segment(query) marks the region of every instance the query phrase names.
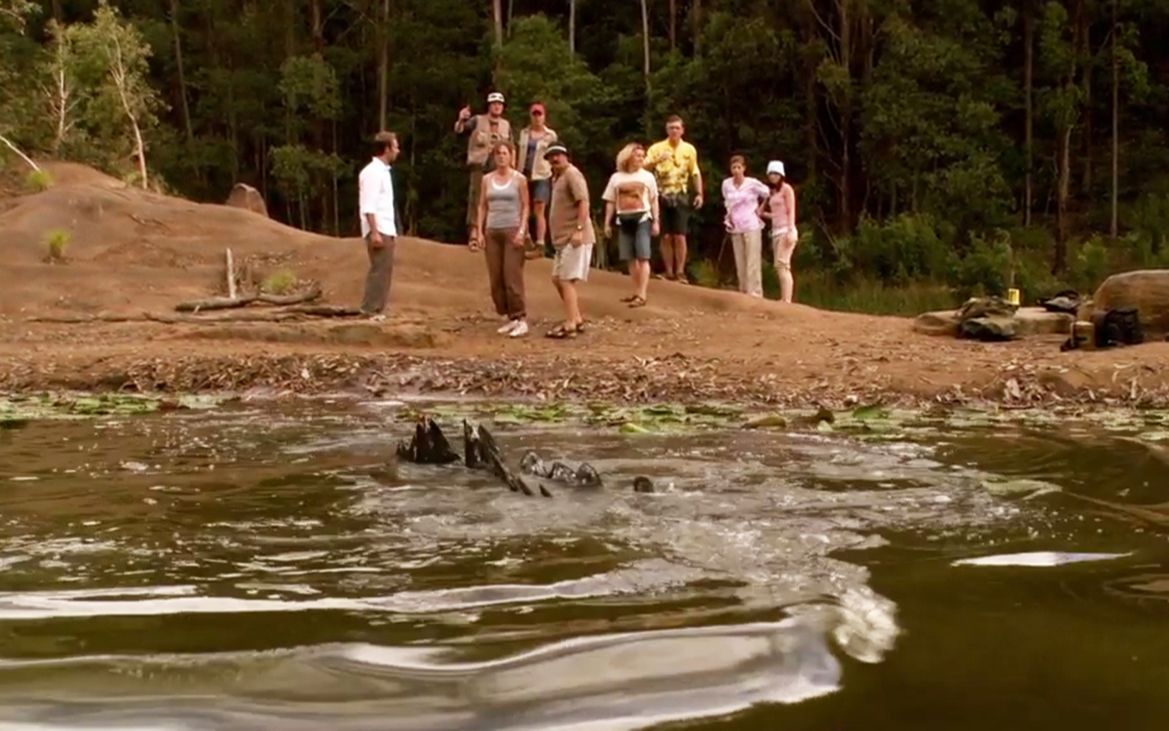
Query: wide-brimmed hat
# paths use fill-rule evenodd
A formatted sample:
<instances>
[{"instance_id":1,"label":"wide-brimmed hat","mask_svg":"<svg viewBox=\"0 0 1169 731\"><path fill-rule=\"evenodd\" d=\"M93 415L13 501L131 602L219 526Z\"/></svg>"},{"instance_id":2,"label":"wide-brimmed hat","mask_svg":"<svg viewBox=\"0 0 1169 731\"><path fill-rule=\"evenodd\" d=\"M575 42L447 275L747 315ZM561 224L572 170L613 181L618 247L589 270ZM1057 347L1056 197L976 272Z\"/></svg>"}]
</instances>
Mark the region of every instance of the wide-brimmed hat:
<instances>
[{"instance_id":1,"label":"wide-brimmed hat","mask_svg":"<svg viewBox=\"0 0 1169 731\"><path fill-rule=\"evenodd\" d=\"M490 92L487 97L487 103L505 103L505 98L503 94L499 92Z\"/></svg>"},{"instance_id":2,"label":"wide-brimmed hat","mask_svg":"<svg viewBox=\"0 0 1169 731\"><path fill-rule=\"evenodd\" d=\"M544 155L545 159L547 159L557 154L563 154L567 156L569 153L567 148L563 144L555 143L548 147Z\"/></svg>"},{"instance_id":3,"label":"wide-brimmed hat","mask_svg":"<svg viewBox=\"0 0 1169 731\"><path fill-rule=\"evenodd\" d=\"M767 174L777 174L786 177L784 162L777 160L773 160L768 163L767 170Z\"/></svg>"}]
</instances>

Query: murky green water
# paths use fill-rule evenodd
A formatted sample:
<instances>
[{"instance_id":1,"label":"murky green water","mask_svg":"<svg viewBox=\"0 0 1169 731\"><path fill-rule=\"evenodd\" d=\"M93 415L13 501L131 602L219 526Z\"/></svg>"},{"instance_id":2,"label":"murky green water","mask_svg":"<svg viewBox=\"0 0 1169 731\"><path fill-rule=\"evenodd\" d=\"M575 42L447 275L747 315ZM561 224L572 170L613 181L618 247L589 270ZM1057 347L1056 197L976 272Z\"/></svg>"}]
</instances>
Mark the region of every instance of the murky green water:
<instances>
[{"instance_id":1,"label":"murky green water","mask_svg":"<svg viewBox=\"0 0 1169 731\"><path fill-rule=\"evenodd\" d=\"M499 427L495 436L515 464L524 450L593 463L609 481L601 491L552 487L553 499L526 498L458 467L392 466L395 404L312 404L277 408L251 404L221 410L29 423L0 431L0 729L627 729L684 725L691 729L1165 729L1169 715L1169 445L1059 423L1032 429L963 430L868 441L838 434L715 431L683 436L628 435L585 427ZM660 492L636 495L629 486L638 473L652 476Z\"/></svg>"}]
</instances>

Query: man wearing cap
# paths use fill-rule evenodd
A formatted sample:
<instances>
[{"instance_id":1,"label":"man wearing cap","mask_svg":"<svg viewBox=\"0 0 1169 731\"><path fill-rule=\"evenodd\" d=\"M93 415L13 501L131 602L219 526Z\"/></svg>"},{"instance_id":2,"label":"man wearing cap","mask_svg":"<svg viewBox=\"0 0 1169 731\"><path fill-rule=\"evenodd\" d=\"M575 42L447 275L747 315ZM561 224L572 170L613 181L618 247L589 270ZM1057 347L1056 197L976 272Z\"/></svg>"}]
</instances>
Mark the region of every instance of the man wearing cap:
<instances>
[{"instance_id":1,"label":"man wearing cap","mask_svg":"<svg viewBox=\"0 0 1169 731\"><path fill-rule=\"evenodd\" d=\"M466 163L469 169L469 184L466 217L469 244L477 239L477 218L481 184L484 174L492 171L494 166L491 151L497 143L503 141L514 143L509 122L503 116L505 99L502 93L494 91L487 95L488 112L473 116L469 107L465 107L460 111L454 126L455 134L468 135Z\"/></svg>"},{"instance_id":2,"label":"man wearing cap","mask_svg":"<svg viewBox=\"0 0 1169 731\"><path fill-rule=\"evenodd\" d=\"M684 122L679 115L671 115L666 121L667 139L654 143L646 152L645 168L651 171L657 179L661 203L661 251L666 279L687 282L685 271L687 255L687 231L690 212L703 206L703 180L699 168L697 151L693 145L683 140Z\"/></svg>"},{"instance_id":3,"label":"man wearing cap","mask_svg":"<svg viewBox=\"0 0 1169 731\"><path fill-rule=\"evenodd\" d=\"M529 195L533 216L536 220L536 247L542 256L546 242L546 226L545 209L551 199L551 168L544 155L549 146L558 140L557 132L546 126L546 108L541 102L534 102L530 108L531 124L520 131L519 137L517 169L528 179Z\"/></svg>"},{"instance_id":4,"label":"man wearing cap","mask_svg":"<svg viewBox=\"0 0 1169 731\"><path fill-rule=\"evenodd\" d=\"M595 237L591 216L589 194L586 181L580 170L570 163L568 150L563 144L555 143L547 148L545 157L550 164L553 177L551 204L549 214L549 231L555 251L552 278L564 305L565 315L564 323L547 333L547 337L558 339L574 338L583 331L583 317L580 311L577 284L587 280Z\"/></svg>"}]
</instances>

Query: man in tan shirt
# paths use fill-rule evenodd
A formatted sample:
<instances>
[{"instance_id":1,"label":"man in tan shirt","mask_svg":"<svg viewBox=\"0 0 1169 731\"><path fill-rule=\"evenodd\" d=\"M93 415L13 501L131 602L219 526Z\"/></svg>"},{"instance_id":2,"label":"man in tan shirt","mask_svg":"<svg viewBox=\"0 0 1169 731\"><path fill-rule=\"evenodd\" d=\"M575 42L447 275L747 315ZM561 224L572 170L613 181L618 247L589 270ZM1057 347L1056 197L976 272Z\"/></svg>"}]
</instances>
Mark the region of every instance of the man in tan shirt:
<instances>
[{"instance_id":1,"label":"man in tan shirt","mask_svg":"<svg viewBox=\"0 0 1169 731\"><path fill-rule=\"evenodd\" d=\"M494 163L491 151L498 142L505 141L514 144L510 123L503 117L505 98L501 92L491 92L487 97L488 110L485 114L472 115L470 108L465 106L460 112L454 126L455 133L468 136L466 163L469 170L469 183L467 203L466 224L468 231L468 243L477 244L477 223L481 184L484 175L494 169Z\"/></svg>"},{"instance_id":2,"label":"man in tan shirt","mask_svg":"<svg viewBox=\"0 0 1169 731\"><path fill-rule=\"evenodd\" d=\"M595 238L595 234L590 211L590 201L587 182L580 170L570 163L568 151L564 145L555 143L546 150L545 157L550 162L553 174L552 194L549 215L549 233L556 252L553 264L553 282L564 304L565 322L547 333L547 337L558 339L574 338L584 331L584 320L580 311L577 283L587 280Z\"/></svg>"}]
</instances>

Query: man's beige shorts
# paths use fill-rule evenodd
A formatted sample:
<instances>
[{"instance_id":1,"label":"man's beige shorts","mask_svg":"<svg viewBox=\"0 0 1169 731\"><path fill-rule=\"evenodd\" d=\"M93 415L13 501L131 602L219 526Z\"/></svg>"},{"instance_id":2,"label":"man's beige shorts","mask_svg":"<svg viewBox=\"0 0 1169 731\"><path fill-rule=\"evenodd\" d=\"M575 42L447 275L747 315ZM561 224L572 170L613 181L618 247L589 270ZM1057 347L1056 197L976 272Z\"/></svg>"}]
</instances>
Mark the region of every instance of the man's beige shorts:
<instances>
[{"instance_id":1,"label":"man's beige shorts","mask_svg":"<svg viewBox=\"0 0 1169 731\"><path fill-rule=\"evenodd\" d=\"M593 244L585 244L578 247L569 244L557 249L553 263L553 277L562 281L587 281L592 256Z\"/></svg>"}]
</instances>

